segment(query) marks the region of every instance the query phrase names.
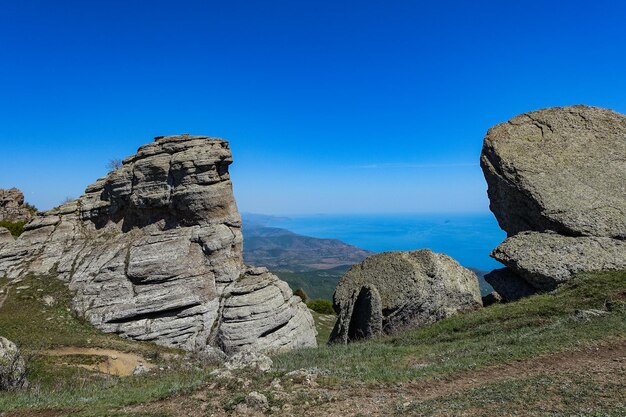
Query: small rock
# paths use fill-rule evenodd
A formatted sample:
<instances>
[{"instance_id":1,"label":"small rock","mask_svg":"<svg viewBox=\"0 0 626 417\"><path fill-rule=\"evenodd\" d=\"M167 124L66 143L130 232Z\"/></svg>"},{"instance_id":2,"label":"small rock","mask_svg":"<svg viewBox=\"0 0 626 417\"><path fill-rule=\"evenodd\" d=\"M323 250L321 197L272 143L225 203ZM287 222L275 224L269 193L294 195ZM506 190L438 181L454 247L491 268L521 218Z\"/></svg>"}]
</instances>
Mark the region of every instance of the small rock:
<instances>
[{"instance_id":1,"label":"small rock","mask_svg":"<svg viewBox=\"0 0 626 417\"><path fill-rule=\"evenodd\" d=\"M11 390L21 388L27 386L26 375L26 367L25 362L19 350L15 344L7 339L0 336L0 391L7 390Z\"/></svg>"},{"instance_id":2,"label":"small rock","mask_svg":"<svg viewBox=\"0 0 626 417\"><path fill-rule=\"evenodd\" d=\"M16 287L16 290L20 291L21 290L29 289L31 287L27 285L23 285L25 286L20 286Z\"/></svg>"},{"instance_id":3,"label":"small rock","mask_svg":"<svg viewBox=\"0 0 626 417\"><path fill-rule=\"evenodd\" d=\"M270 387L271 388L277 390L283 390L283 388L281 384L281 380L278 378L276 378L271 382Z\"/></svg>"},{"instance_id":4,"label":"small rock","mask_svg":"<svg viewBox=\"0 0 626 417\"><path fill-rule=\"evenodd\" d=\"M268 356L261 353L248 350L245 350L237 353L228 359L228 361L223 365L229 370L234 370L248 368L255 369L263 372L267 372L271 369L273 362Z\"/></svg>"},{"instance_id":5,"label":"small rock","mask_svg":"<svg viewBox=\"0 0 626 417\"><path fill-rule=\"evenodd\" d=\"M49 306L53 306L56 302L56 301L53 296L47 295L42 298L45 305L51 307Z\"/></svg>"},{"instance_id":6,"label":"small rock","mask_svg":"<svg viewBox=\"0 0 626 417\"><path fill-rule=\"evenodd\" d=\"M230 370L222 369L216 369L209 374L209 375L214 377L217 379L233 379L233 375L231 371Z\"/></svg>"},{"instance_id":7,"label":"small rock","mask_svg":"<svg viewBox=\"0 0 626 417\"><path fill-rule=\"evenodd\" d=\"M246 405L251 408L262 411L266 410L269 406L269 402L265 395L262 394L255 391L249 393L246 399Z\"/></svg>"},{"instance_id":8,"label":"small rock","mask_svg":"<svg viewBox=\"0 0 626 417\"><path fill-rule=\"evenodd\" d=\"M490 305L497 304L501 303L503 300L499 293L495 291L494 291L489 294L485 296L482 297L483 306L486 307Z\"/></svg>"},{"instance_id":9,"label":"small rock","mask_svg":"<svg viewBox=\"0 0 626 417\"><path fill-rule=\"evenodd\" d=\"M607 314L607 312L603 310L593 309L589 309L587 310L576 310L575 312L575 316L577 319L584 320L589 320L595 317L598 317Z\"/></svg>"},{"instance_id":10,"label":"small rock","mask_svg":"<svg viewBox=\"0 0 626 417\"><path fill-rule=\"evenodd\" d=\"M144 364L140 362L135 368L133 371L133 375L139 375L148 372L149 370L148 368L144 366Z\"/></svg>"}]
</instances>

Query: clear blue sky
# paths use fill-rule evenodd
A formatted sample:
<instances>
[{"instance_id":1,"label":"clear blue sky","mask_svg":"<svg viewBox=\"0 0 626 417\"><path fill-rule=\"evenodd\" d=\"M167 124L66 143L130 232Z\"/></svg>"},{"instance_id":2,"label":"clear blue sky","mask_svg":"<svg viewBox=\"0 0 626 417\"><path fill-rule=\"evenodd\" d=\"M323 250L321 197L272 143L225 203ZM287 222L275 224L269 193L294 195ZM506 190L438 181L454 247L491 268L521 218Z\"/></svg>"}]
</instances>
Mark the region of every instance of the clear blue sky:
<instances>
[{"instance_id":1,"label":"clear blue sky","mask_svg":"<svg viewBox=\"0 0 626 417\"><path fill-rule=\"evenodd\" d=\"M486 187L477 162L487 128L525 111L551 106L584 103L626 112L626 2L616 1L271 1L0 1L0 187L18 186L25 191L27 199L41 208L50 208L69 196L78 197L87 185L106 173L106 161L134 153L137 147L158 135L185 133L219 136L230 140L236 162L231 169L240 210L268 214L487 211Z\"/></svg>"}]
</instances>

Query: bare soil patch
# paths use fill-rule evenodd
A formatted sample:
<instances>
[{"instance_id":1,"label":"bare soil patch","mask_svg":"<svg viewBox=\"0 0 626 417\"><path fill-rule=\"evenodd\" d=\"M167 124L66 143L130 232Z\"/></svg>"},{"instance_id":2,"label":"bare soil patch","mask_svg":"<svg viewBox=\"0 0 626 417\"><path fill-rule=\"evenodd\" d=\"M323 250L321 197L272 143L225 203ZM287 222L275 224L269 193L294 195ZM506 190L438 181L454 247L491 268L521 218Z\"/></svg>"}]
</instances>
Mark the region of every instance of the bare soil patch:
<instances>
[{"instance_id":1,"label":"bare soil patch","mask_svg":"<svg viewBox=\"0 0 626 417\"><path fill-rule=\"evenodd\" d=\"M43 354L51 356L70 356L77 355L102 356L102 361L92 365L82 364L74 364L69 366L78 366L90 370L117 376L130 376L140 364L149 369L153 367L146 359L139 355L132 353L128 353L109 349L72 347L70 346L42 352Z\"/></svg>"}]
</instances>

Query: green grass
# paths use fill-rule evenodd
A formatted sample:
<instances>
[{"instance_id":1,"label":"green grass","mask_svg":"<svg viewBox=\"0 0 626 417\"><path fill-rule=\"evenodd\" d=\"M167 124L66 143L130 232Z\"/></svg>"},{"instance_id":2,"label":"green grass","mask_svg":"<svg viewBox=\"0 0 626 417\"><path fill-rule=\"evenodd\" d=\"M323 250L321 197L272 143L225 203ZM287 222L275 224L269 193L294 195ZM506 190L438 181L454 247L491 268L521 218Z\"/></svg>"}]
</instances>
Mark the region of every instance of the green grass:
<instances>
[{"instance_id":1,"label":"green grass","mask_svg":"<svg viewBox=\"0 0 626 417\"><path fill-rule=\"evenodd\" d=\"M331 332L336 320L336 316L333 314L321 314L315 311L310 310L315 322L316 330L318 331L317 340L319 346L325 345L328 341Z\"/></svg>"},{"instance_id":2,"label":"green grass","mask_svg":"<svg viewBox=\"0 0 626 417\"><path fill-rule=\"evenodd\" d=\"M306 349L277 356L273 359L277 369L288 370L316 366L329 372L328 383L347 384L356 381L370 383L385 383L402 382L427 377L448 375L463 370L470 370L503 363L526 359L551 352L556 352L594 344L600 340L626 336L626 311L620 310L586 321L577 319L574 312L578 309L603 308L608 301L626 298L626 272L582 275L563 288L553 293L540 295L521 300L515 303L496 305L481 310L452 317L423 328L390 337L385 337L372 341L352 343L345 346L321 346L317 349Z\"/></svg>"},{"instance_id":3,"label":"green grass","mask_svg":"<svg viewBox=\"0 0 626 417\"><path fill-rule=\"evenodd\" d=\"M71 295L64 283L52 277L39 278L29 277L11 286L10 294L0 311L0 333L20 346L28 361L30 390L5 393L0 393L0 412L18 409L58 408L72 410L70 415L106 415L111 408L153 401L176 394L190 392L207 381L212 367L197 367L184 360L180 351L146 343L130 341L114 335L100 332L84 320L76 318L69 310ZM158 366L163 366L165 371L156 371L143 376L123 378L101 374L66 364L92 364L98 362L99 358L90 356L72 356L56 357L44 355L41 351L62 346L105 348L140 354ZM47 307L42 298L47 295L54 296L55 302L52 307ZM7 279L0 279L0 287L7 283ZM17 287L29 287L18 292Z\"/></svg>"},{"instance_id":4,"label":"green grass","mask_svg":"<svg viewBox=\"0 0 626 417\"><path fill-rule=\"evenodd\" d=\"M251 382L245 389L237 378L228 383L220 398L215 390L208 392L224 411L234 410L248 392L256 390L265 394L278 405L289 403L306 415L306 410L301 408L309 392L301 390L286 399L274 400L269 387L273 378L283 378L286 372L303 368L317 368L325 371L318 379L322 388L349 391L362 386L375 391L379 386L392 387L397 383L426 382L505 363L515 363L546 354L582 348L624 339L626 334L626 272L581 275L558 291L449 318L429 326L397 335L343 346L325 346L334 321L333 317L313 312L318 331L319 348L302 350L273 356L274 369L266 375L244 370L236 375ZM113 335L102 334L87 323L74 317L68 310L71 295L63 283L55 279L30 277L17 284L12 284L10 296L0 311L0 333L21 345L30 363L31 389L0 394L0 411L40 409L63 409L67 415L86 416L133 415L170 415L156 405L150 413L139 410L124 412L121 407L149 403L176 395L176 401L195 407L191 393L216 381L209 374L212 368L193 361L163 359L165 354L176 352L147 343L132 342ZM419 401L389 409L387 414L426 416L468 415L597 416L625 416L624 382L626 376L614 375L607 381L586 375L582 370L575 373L554 375L540 374L517 379L484 384L478 387L450 393L443 398ZM90 363L97 358L54 358L43 355L39 351L59 346L79 346L102 347L135 352L172 368L136 377L118 378L64 365L62 362ZM603 309L609 304L612 311L588 320L576 319L576 309ZM54 295L56 305L48 308L42 300L45 295ZM16 286L29 286L18 294ZM8 282L0 278L0 286Z\"/></svg>"},{"instance_id":5,"label":"green grass","mask_svg":"<svg viewBox=\"0 0 626 417\"><path fill-rule=\"evenodd\" d=\"M545 374L490 384L451 395L430 400L413 402L405 408L399 410L395 415L402 416L409 415L422 417L460 415L464 412L468 415L489 417L506 414L524 416L581 417L585 416L594 417L622 417L626 415L626 370L617 370L618 375L614 375L614 381L606 382L600 381L588 372L550 375Z\"/></svg>"},{"instance_id":6,"label":"green grass","mask_svg":"<svg viewBox=\"0 0 626 417\"><path fill-rule=\"evenodd\" d=\"M13 222L4 220L0 222L0 227L2 227L8 229L11 234L15 237L16 237L20 236L23 232L25 223L27 222L23 221Z\"/></svg>"}]
</instances>

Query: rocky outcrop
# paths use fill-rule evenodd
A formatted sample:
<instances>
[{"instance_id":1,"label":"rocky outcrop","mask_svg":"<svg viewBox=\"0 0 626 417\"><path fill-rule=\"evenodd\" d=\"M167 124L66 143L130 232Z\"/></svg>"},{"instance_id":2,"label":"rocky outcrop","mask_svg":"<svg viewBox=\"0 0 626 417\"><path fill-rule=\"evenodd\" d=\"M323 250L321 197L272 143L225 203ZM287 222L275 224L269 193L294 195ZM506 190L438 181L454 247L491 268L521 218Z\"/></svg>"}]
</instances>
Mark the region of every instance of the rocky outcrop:
<instances>
[{"instance_id":1,"label":"rocky outcrop","mask_svg":"<svg viewBox=\"0 0 626 417\"><path fill-rule=\"evenodd\" d=\"M5 245L14 242L14 238L8 229L4 228L5 227L0 227L0 248Z\"/></svg>"},{"instance_id":2,"label":"rocky outcrop","mask_svg":"<svg viewBox=\"0 0 626 417\"><path fill-rule=\"evenodd\" d=\"M481 157L481 166L488 184L490 207L502 228L511 236L523 231L553 231L570 236L596 236L626 239L626 130L626 116L601 108L581 106L551 108L523 114L490 129L486 136Z\"/></svg>"},{"instance_id":3,"label":"rocky outcrop","mask_svg":"<svg viewBox=\"0 0 626 417\"><path fill-rule=\"evenodd\" d=\"M26 364L19 350L15 344L4 337L0 336L0 391L17 389L25 386L27 382L26 377Z\"/></svg>"},{"instance_id":4,"label":"rocky outcrop","mask_svg":"<svg viewBox=\"0 0 626 417\"><path fill-rule=\"evenodd\" d=\"M73 309L103 331L119 333L125 337L198 351L217 347L229 353L242 349L281 350L315 345L315 331L312 319L305 306L293 297L288 287L266 271L258 273L245 267L242 260L241 219L234 200L228 167L233 162L228 143L220 139L183 135L156 138L154 142L141 147L136 154L124 160L122 166L89 186L82 197L39 216L25 226L25 231L15 243L0 248L0 276L14 278L28 274L55 274L66 282L74 292Z\"/></svg>"},{"instance_id":5,"label":"rocky outcrop","mask_svg":"<svg viewBox=\"0 0 626 417\"><path fill-rule=\"evenodd\" d=\"M617 240L605 237L592 237L588 236L578 237L565 236L554 233L524 232L508 238L494 250L493 257L508 267L533 287L539 290L546 291L554 289L559 285L567 281L579 272L618 270L626 270L626 241Z\"/></svg>"},{"instance_id":6,"label":"rocky outcrop","mask_svg":"<svg viewBox=\"0 0 626 417\"><path fill-rule=\"evenodd\" d=\"M0 221L21 222L26 222L33 218L35 210L32 206L25 204L23 192L15 188L9 189L0 189Z\"/></svg>"},{"instance_id":7,"label":"rocky outcrop","mask_svg":"<svg viewBox=\"0 0 626 417\"><path fill-rule=\"evenodd\" d=\"M518 116L489 130L486 136L481 157L481 166L488 184L490 207L498 221L509 237L492 253L493 257L507 266L506 270L494 271L486 278L505 299L513 300L532 292L552 290L579 272L626 268L626 165L626 116L605 109L583 106L573 106L540 110Z\"/></svg>"},{"instance_id":8,"label":"rocky outcrop","mask_svg":"<svg viewBox=\"0 0 626 417\"><path fill-rule=\"evenodd\" d=\"M330 343L341 343L386 334L392 334L401 329L419 327L463 311L476 309L482 306L478 280L473 272L461 266L454 260L446 255L433 252L429 250L419 250L411 252L388 252L371 256L361 263L353 266L344 276L337 287L334 296L334 307L338 317L330 338Z\"/></svg>"}]
</instances>

